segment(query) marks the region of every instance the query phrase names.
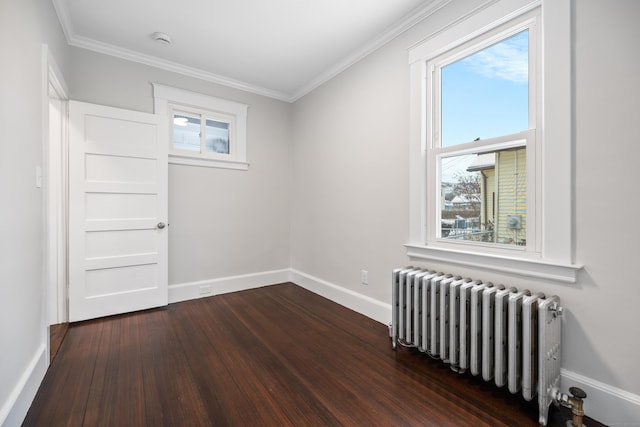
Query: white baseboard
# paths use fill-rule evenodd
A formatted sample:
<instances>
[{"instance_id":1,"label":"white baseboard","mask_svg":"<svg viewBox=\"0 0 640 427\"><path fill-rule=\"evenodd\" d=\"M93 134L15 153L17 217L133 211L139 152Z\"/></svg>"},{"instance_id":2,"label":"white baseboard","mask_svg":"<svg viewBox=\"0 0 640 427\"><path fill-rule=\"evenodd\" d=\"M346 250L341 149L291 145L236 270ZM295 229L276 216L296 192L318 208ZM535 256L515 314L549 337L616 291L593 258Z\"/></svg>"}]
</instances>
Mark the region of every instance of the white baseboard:
<instances>
[{"instance_id":1,"label":"white baseboard","mask_svg":"<svg viewBox=\"0 0 640 427\"><path fill-rule=\"evenodd\" d=\"M0 409L0 426L5 427L15 427L21 425L34 399L46 372L48 365L48 357L45 344L42 344L36 352L33 358L23 373L18 382L3 405Z\"/></svg>"},{"instance_id":2,"label":"white baseboard","mask_svg":"<svg viewBox=\"0 0 640 427\"><path fill-rule=\"evenodd\" d=\"M386 325L391 321L391 305L374 299L299 271L290 269L278 270L242 275L169 285L168 302L172 303L261 287L286 282L291 282L295 284Z\"/></svg>"},{"instance_id":3,"label":"white baseboard","mask_svg":"<svg viewBox=\"0 0 640 427\"><path fill-rule=\"evenodd\" d=\"M391 305L337 285L328 282L318 278L296 270L291 270L291 281L296 284L308 290L331 300L350 309L386 325L388 325L391 319Z\"/></svg>"},{"instance_id":4,"label":"white baseboard","mask_svg":"<svg viewBox=\"0 0 640 427\"><path fill-rule=\"evenodd\" d=\"M261 287L291 281L290 269L284 269L280 270L270 271L200 281L169 285L169 289L168 302L172 303L216 295L239 291Z\"/></svg>"},{"instance_id":5,"label":"white baseboard","mask_svg":"<svg viewBox=\"0 0 640 427\"><path fill-rule=\"evenodd\" d=\"M562 368L561 373L561 388L563 393L568 393L569 387L577 386L586 392L587 397L584 401L584 407L585 415L610 427L640 427L640 396L628 392L601 382L592 379L568 370Z\"/></svg>"}]
</instances>

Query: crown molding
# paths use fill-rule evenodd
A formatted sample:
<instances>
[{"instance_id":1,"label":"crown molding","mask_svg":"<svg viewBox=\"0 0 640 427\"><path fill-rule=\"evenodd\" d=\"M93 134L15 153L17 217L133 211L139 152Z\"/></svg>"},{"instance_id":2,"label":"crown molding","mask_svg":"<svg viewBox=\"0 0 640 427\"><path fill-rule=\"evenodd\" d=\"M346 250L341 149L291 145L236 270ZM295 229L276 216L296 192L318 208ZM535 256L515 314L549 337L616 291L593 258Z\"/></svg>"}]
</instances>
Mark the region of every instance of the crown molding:
<instances>
[{"instance_id":1,"label":"crown molding","mask_svg":"<svg viewBox=\"0 0 640 427\"><path fill-rule=\"evenodd\" d=\"M76 35L68 8L63 0L52 0L57 15L68 44L72 46L81 48L126 60L146 65L206 81L287 102L293 102L290 94L265 88L205 71L194 67L186 66L182 64L106 43L82 36Z\"/></svg>"},{"instance_id":2,"label":"crown molding","mask_svg":"<svg viewBox=\"0 0 640 427\"><path fill-rule=\"evenodd\" d=\"M355 51L324 72L315 77L314 79L294 93L291 102L296 101L336 76L397 37L450 3L453 0L434 0L428 4L415 9L406 15L397 23L373 40Z\"/></svg>"},{"instance_id":3,"label":"crown molding","mask_svg":"<svg viewBox=\"0 0 640 427\"><path fill-rule=\"evenodd\" d=\"M52 0L54 7L67 41L69 45L176 73L252 93L291 103L299 99L336 76L381 47L448 4L453 0L435 0L408 13L396 24L392 26L379 36L344 58L293 93L278 91L251 84L178 63L99 41L76 34L68 8L63 0Z\"/></svg>"},{"instance_id":4,"label":"crown molding","mask_svg":"<svg viewBox=\"0 0 640 427\"><path fill-rule=\"evenodd\" d=\"M56 13L60 22L63 32L68 43L70 43L72 37L75 33L69 11L65 4L62 0L52 0L53 5Z\"/></svg>"},{"instance_id":5,"label":"crown molding","mask_svg":"<svg viewBox=\"0 0 640 427\"><path fill-rule=\"evenodd\" d=\"M193 67L186 66L179 63L167 60L117 46L105 43L81 36L73 36L69 43L70 45L123 59L191 77L256 94L261 95L283 101L291 102L291 98L288 94L254 85L212 73Z\"/></svg>"}]
</instances>

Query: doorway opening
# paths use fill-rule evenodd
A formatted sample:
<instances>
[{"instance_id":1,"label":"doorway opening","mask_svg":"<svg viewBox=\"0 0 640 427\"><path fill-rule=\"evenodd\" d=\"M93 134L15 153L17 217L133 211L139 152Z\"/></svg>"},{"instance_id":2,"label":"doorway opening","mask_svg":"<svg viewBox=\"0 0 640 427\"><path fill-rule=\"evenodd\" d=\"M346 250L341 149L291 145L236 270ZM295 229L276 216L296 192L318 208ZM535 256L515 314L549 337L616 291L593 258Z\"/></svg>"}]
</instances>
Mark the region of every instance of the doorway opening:
<instances>
[{"instance_id":1,"label":"doorway opening","mask_svg":"<svg viewBox=\"0 0 640 427\"><path fill-rule=\"evenodd\" d=\"M68 132L68 89L61 72L47 45L43 45L43 88L44 98L43 102L44 140L43 148L44 184L43 192L45 248L44 246L45 271L44 276L46 303L44 310L46 323L48 330L47 344L49 348L50 360L54 357L65 334L68 324L67 287L68 279L67 242L67 232L68 222L67 218Z\"/></svg>"}]
</instances>

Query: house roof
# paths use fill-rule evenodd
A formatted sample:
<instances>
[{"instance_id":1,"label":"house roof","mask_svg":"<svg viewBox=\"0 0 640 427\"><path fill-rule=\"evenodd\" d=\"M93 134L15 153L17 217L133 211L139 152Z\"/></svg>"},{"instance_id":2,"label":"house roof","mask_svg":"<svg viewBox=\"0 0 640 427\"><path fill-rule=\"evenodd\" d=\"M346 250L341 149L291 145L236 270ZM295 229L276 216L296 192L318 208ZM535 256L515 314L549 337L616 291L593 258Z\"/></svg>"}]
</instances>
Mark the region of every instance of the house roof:
<instances>
[{"instance_id":1,"label":"house roof","mask_svg":"<svg viewBox=\"0 0 640 427\"><path fill-rule=\"evenodd\" d=\"M489 153L479 154L475 160L471 163L467 169L468 172L478 171L495 168L495 153Z\"/></svg>"}]
</instances>

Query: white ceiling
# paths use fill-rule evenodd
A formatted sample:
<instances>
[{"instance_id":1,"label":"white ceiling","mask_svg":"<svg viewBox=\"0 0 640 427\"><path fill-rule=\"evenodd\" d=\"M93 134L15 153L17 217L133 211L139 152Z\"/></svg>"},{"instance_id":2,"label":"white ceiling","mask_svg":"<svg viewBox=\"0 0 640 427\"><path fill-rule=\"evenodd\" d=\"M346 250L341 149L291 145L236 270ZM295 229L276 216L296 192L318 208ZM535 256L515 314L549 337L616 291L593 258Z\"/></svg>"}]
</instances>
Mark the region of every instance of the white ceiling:
<instances>
[{"instance_id":1,"label":"white ceiling","mask_svg":"<svg viewBox=\"0 0 640 427\"><path fill-rule=\"evenodd\" d=\"M292 101L309 92L433 12L449 0L158 0L52 0L69 44L81 47L284 100ZM156 43L151 35L155 32L164 32L171 36L173 42L169 46Z\"/></svg>"}]
</instances>

